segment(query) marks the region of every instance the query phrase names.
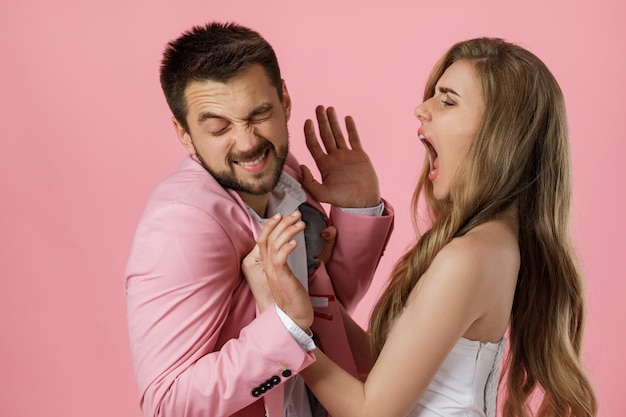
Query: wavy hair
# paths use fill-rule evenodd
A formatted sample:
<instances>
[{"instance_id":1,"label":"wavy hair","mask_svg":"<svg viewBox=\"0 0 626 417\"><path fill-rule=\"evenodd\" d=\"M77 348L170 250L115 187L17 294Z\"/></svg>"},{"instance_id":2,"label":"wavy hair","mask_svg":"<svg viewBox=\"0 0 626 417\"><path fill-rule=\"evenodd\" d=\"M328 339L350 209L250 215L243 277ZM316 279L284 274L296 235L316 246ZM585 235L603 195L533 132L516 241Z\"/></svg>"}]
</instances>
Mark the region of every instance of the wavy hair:
<instances>
[{"instance_id":1,"label":"wavy hair","mask_svg":"<svg viewBox=\"0 0 626 417\"><path fill-rule=\"evenodd\" d=\"M433 195L432 184L428 179L428 163L425 163L412 200L413 221L418 237L417 241L395 265L384 293L374 308L369 322L373 353L378 356L395 320L401 312L412 289L440 250L453 239L490 220L514 203L518 209L519 243L521 262L510 320L509 335L510 345L501 380L504 387L503 416L527 417L533 413L530 403L535 391L543 394L535 414L540 417L590 417L598 413L594 391L582 367L581 352L585 313L584 288L569 230L572 182L566 110L562 91L546 65L532 53L521 47L497 38L478 38L454 44L433 68L424 91L424 101L435 95L435 85L446 69L455 61L464 60L473 64L484 94L485 110L481 124L451 188L449 201L437 201ZM418 226L418 203L424 199L430 227L422 235Z\"/></svg>"}]
</instances>

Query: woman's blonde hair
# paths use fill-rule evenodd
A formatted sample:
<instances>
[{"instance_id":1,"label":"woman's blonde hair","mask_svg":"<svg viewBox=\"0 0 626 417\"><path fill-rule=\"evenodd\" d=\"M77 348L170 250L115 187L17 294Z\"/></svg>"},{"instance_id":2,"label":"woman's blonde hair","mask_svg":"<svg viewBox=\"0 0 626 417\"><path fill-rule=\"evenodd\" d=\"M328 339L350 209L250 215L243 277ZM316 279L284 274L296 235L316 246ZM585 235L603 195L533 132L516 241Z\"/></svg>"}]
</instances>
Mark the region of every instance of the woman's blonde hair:
<instances>
[{"instance_id":1,"label":"woman's blonde hair","mask_svg":"<svg viewBox=\"0 0 626 417\"><path fill-rule=\"evenodd\" d=\"M585 311L583 283L571 241L569 222L572 186L566 110L561 89L551 73L542 61L526 49L497 38L480 38L456 43L436 64L425 87L424 100L434 96L436 83L447 68L456 61L465 60L473 65L484 95L485 111L481 125L451 188L450 201L437 201L433 195L432 184L428 179L428 162L424 167L413 196L414 226L418 229L418 201L426 199L430 227L396 264L385 291L372 312L370 327L373 352L378 355L396 318L402 311L410 292L440 250L454 238L493 218L514 203L518 210L521 263L512 310L509 333L510 344L503 375L507 387L502 414L506 417L531 415L530 400L537 389L544 393L537 412L538 417L593 416L597 413L596 398L580 362Z\"/></svg>"}]
</instances>

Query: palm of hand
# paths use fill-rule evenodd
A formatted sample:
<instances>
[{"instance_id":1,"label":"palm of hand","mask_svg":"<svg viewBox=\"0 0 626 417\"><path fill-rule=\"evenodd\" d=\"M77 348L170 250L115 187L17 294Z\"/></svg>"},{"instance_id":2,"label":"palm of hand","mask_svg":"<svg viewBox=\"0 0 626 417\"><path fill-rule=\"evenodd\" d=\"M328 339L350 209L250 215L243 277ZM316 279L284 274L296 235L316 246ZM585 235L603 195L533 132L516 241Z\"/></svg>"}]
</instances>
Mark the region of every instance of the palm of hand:
<instances>
[{"instance_id":1,"label":"palm of hand","mask_svg":"<svg viewBox=\"0 0 626 417\"><path fill-rule=\"evenodd\" d=\"M336 151L318 164L322 179L322 184L314 191L319 194L320 200L339 207L371 207L379 204L380 198L377 176L366 153L362 151L345 149Z\"/></svg>"},{"instance_id":2,"label":"palm of hand","mask_svg":"<svg viewBox=\"0 0 626 417\"><path fill-rule=\"evenodd\" d=\"M372 207L378 205L380 201L379 185L375 171L367 153L363 150L354 120L349 116L345 118L349 145L346 141L338 121L335 110L331 107L326 110L321 106L317 106L316 112L320 135L324 150L318 141L312 120L307 120L304 129L307 146L313 157L322 178L322 183L317 182L307 167L302 168L304 186L318 200L338 207L349 208Z\"/></svg>"}]
</instances>

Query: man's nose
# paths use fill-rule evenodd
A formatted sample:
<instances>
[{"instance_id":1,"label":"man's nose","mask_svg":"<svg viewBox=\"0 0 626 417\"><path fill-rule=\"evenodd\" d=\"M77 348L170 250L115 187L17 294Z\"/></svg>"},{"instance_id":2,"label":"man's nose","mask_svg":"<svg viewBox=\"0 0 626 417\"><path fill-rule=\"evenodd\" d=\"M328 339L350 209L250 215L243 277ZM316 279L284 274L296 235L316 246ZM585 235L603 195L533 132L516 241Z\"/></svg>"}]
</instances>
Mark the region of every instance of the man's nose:
<instances>
[{"instance_id":1,"label":"man's nose","mask_svg":"<svg viewBox=\"0 0 626 417\"><path fill-rule=\"evenodd\" d=\"M255 133L254 129L252 125L245 123L247 124L236 125L235 130L235 134L233 139L235 142L236 148L241 152L245 152L253 149L257 147L259 142L259 139Z\"/></svg>"}]
</instances>

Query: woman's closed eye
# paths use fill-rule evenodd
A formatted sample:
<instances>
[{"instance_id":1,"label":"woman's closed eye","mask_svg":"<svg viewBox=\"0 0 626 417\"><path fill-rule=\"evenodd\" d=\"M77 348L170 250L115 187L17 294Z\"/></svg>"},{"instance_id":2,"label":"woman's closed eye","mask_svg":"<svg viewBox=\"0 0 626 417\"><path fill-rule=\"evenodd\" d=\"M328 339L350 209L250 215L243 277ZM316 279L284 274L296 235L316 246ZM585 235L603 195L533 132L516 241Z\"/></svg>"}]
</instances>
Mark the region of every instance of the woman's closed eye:
<instances>
[{"instance_id":1,"label":"woman's closed eye","mask_svg":"<svg viewBox=\"0 0 626 417\"><path fill-rule=\"evenodd\" d=\"M450 97L447 93L446 96L445 94L441 100L441 101L444 105L445 106L452 106L456 104L456 102L450 98Z\"/></svg>"}]
</instances>

